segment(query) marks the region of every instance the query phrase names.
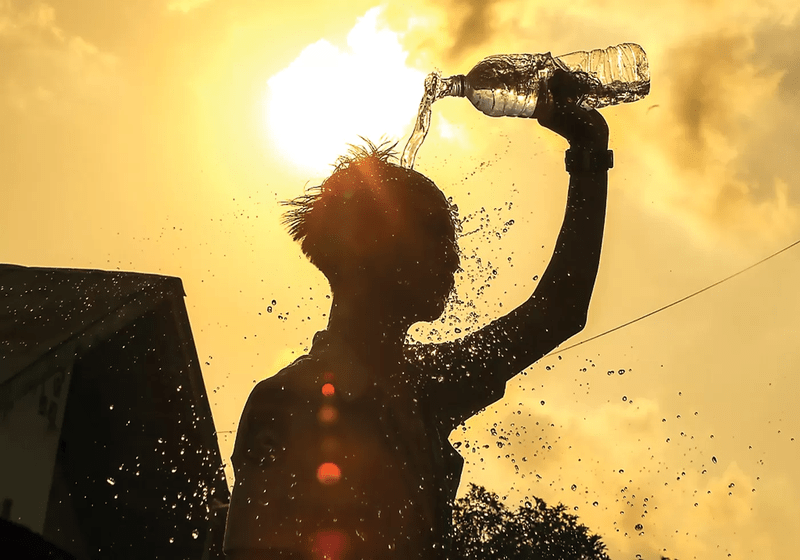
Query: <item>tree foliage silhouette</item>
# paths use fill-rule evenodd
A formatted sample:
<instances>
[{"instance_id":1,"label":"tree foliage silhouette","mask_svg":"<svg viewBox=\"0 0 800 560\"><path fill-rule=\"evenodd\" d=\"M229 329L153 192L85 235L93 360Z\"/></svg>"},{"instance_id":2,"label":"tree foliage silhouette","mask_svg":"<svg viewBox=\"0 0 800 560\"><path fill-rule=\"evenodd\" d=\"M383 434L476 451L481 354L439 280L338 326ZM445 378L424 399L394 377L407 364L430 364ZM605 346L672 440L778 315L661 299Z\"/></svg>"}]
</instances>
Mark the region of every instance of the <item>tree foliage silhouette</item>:
<instances>
[{"instance_id":1,"label":"tree foliage silhouette","mask_svg":"<svg viewBox=\"0 0 800 560\"><path fill-rule=\"evenodd\" d=\"M453 514L454 528L454 557L458 560L476 559L499 560L609 560L599 536L591 534L586 526L579 524L576 516L569 514L562 503L552 507L539 498L528 499L519 509L509 509L498 496L482 487L472 484L467 495L456 501Z\"/></svg>"}]
</instances>

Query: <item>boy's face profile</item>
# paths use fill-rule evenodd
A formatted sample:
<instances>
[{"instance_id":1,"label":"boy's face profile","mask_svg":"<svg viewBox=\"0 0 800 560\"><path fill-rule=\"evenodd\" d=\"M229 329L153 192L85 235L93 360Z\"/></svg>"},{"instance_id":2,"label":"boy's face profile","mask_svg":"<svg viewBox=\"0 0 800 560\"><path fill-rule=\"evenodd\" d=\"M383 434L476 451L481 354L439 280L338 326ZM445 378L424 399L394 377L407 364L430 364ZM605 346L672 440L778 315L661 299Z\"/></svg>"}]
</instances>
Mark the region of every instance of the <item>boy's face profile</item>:
<instances>
[{"instance_id":1,"label":"boy's face profile","mask_svg":"<svg viewBox=\"0 0 800 560\"><path fill-rule=\"evenodd\" d=\"M408 318L417 321L433 321L443 314L448 297L455 286L454 275L459 265L459 256L455 249L455 239L443 240L424 231L407 232L409 239L414 240L408 248L408 252L399 257L393 262L386 262L381 271L366 280L376 284L376 288L382 291L387 298L392 298L403 310Z\"/></svg>"}]
</instances>

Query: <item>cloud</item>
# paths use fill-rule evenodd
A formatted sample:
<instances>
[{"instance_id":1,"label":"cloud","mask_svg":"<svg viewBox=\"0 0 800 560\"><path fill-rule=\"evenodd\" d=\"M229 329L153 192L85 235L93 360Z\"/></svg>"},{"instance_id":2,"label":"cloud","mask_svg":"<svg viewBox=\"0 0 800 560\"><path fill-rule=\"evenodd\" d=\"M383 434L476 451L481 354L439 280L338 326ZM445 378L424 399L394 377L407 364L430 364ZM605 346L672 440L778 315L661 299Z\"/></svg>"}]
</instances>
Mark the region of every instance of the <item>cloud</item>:
<instances>
[{"instance_id":1,"label":"cloud","mask_svg":"<svg viewBox=\"0 0 800 560\"><path fill-rule=\"evenodd\" d=\"M452 42L447 51L447 58L452 61L458 60L465 52L481 47L496 34L495 23L496 19L493 14L494 8L503 0L464 0L456 1L447 1L448 13L455 15L455 23L451 29Z\"/></svg>"},{"instance_id":2,"label":"cloud","mask_svg":"<svg viewBox=\"0 0 800 560\"><path fill-rule=\"evenodd\" d=\"M172 0L167 6L168 11L179 11L185 13L187 13L209 2L211 0Z\"/></svg>"},{"instance_id":3,"label":"cloud","mask_svg":"<svg viewBox=\"0 0 800 560\"><path fill-rule=\"evenodd\" d=\"M754 119L758 118L758 108L773 96L779 81L778 72L762 72L753 62L753 44L747 33L728 34L724 32L709 34L692 41L685 41L669 50L667 57L671 62L663 73L668 77L671 97L671 115L678 132L673 153L680 167L696 169L712 165L717 161L727 161L728 156L748 133Z\"/></svg>"},{"instance_id":4,"label":"cloud","mask_svg":"<svg viewBox=\"0 0 800 560\"><path fill-rule=\"evenodd\" d=\"M464 479L486 486L506 496L510 506L520 502L526 496L536 495L549 503L562 502L609 546L611 556L657 558L662 554L682 558L723 558L730 554L747 557L756 542L760 548L759 558L778 559L785 550L779 526L789 535L799 512L796 501L782 497L780 488L791 497L797 485L785 480L760 480L753 465L743 466L721 454L711 459L717 447L709 439L699 440L705 425L693 416L681 419L663 410L655 400L633 397L591 406L571 407L560 401L557 390L544 398L546 404L511 387L507 398L469 422L470 430L466 433L456 432L450 440L467 442L458 448L468 462Z\"/></svg>"},{"instance_id":5,"label":"cloud","mask_svg":"<svg viewBox=\"0 0 800 560\"><path fill-rule=\"evenodd\" d=\"M800 16L786 24L769 21L758 25L753 32L751 61L761 75L772 75L777 81L772 97L754 108L752 121L747 140L737 161L740 175L758 186L770 185L773 177L777 177L790 187L789 198L792 203L800 203L800 187L796 178L800 172L800 166L796 157L797 148L800 144L800 38Z\"/></svg>"},{"instance_id":6,"label":"cloud","mask_svg":"<svg viewBox=\"0 0 800 560\"><path fill-rule=\"evenodd\" d=\"M387 6L385 13L388 20L398 27L406 26L402 41L413 57L412 62L418 67L456 67L465 62L477 63L484 56L494 52L484 52L492 41L509 37L509 29L516 31L513 19L502 6L514 6L506 0L436 0L431 2L421 1L413 3L394 3Z\"/></svg>"},{"instance_id":7,"label":"cloud","mask_svg":"<svg viewBox=\"0 0 800 560\"><path fill-rule=\"evenodd\" d=\"M66 116L78 104L95 102L104 95L109 93L115 83L116 56L100 51L96 46L79 36L68 33L57 24L55 8L43 2L24 4L24 8L16 9L14 4L3 1L0 5L0 51L5 52L3 74L0 78L0 104L24 113L43 111L56 112Z\"/></svg>"},{"instance_id":8,"label":"cloud","mask_svg":"<svg viewBox=\"0 0 800 560\"><path fill-rule=\"evenodd\" d=\"M800 141L800 130L796 123L800 113L795 105L781 99L793 95L790 83L794 78L786 57L787 41L772 59L763 55L768 46L757 43L751 29L734 32L722 31L709 33L671 48L666 56L671 62L663 72L669 97L659 122L665 134L656 137L660 150L671 159L675 167L677 205L702 227L712 232L772 240L784 238L797 230L800 220L800 187L795 178L800 169L794 157L789 157ZM800 44L792 47L794 53L800 54Z\"/></svg>"}]
</instances>

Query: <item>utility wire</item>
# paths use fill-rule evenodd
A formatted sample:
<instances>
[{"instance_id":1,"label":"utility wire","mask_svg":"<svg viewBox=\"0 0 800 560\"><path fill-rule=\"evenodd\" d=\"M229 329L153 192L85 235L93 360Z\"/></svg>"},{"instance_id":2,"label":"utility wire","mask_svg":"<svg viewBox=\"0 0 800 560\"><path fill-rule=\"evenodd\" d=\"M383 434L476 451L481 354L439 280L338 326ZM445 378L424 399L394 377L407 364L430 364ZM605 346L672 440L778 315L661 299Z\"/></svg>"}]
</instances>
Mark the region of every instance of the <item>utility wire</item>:
<instances>
[{"instance_id":1,"label":"utility wire","mask_svg":"<svg viewBox=\"0 0 800 560\"><path fill-rule=\"evenodd\" d=\"M800 239L751 265L729 276L695 292L671 303L625 323L567 347L547 354L546 356L557 355L616 331L649 317L694 297L719 285L761 264L792 248L800 243Z\"/></svg>"}]
</instances>

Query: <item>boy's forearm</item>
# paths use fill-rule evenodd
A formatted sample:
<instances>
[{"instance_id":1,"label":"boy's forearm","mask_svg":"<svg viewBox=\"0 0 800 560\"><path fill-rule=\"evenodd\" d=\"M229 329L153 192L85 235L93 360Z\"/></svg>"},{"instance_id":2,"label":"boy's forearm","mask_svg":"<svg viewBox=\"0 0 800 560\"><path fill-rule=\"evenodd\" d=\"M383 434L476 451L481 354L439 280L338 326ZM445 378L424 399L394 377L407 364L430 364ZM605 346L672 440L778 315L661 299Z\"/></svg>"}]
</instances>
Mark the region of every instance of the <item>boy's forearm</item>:
<instances>
[{"instance_id":1,"label":"boy's forearm","mask_svg":"<svg viewBox=\"0 0 800 560\"><path fill-rule=\"evenodd\" d=\"M548 317L553 323L552 328L558 330L566 339L583 329L599 265L605 219L608 179L608 170L596 171L574 171L570 174L569 189L564 221L555 245L553 256L530 302L543 307Z\"/></svg>"}]
</instances>

